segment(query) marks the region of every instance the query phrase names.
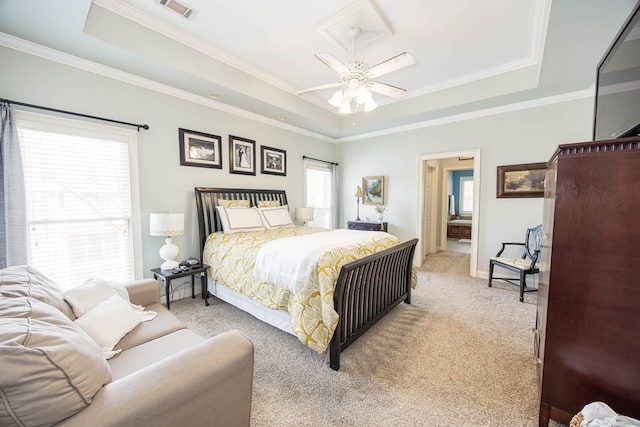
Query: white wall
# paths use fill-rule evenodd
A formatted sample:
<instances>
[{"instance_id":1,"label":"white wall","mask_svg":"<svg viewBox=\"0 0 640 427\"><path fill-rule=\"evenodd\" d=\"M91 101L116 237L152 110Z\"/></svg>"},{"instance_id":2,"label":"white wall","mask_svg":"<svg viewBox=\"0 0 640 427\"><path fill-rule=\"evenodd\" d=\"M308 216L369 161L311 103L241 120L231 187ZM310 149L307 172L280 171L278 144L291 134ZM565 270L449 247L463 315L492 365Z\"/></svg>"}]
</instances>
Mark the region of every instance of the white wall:
<instances>
[{"instance_id":1,"label":"white wall","mask_svg":"<svg viewBox=\"0 0 640 427\"><path fill-rule=\"evenodd\" d=\"M0 46L0 62L3 68L0 80L0 97L12 100L135 123L149 124L150 129L138 132L138 160L139 164L141 220L144 277L150 277L150 269L158 266L161 262L158 252L164 238L148 236L149 213L158 211L185 212L186 235L174 238L181 251L179 257L183 259L189 256L200 258L193 188L199 186L250 188L273 188L286 190L291 209L304 204L302 155L334 161L335 144L330 143L159 93L5 48ZM223 169L216 169L180 166L178 136L179 127L222 136ZM256 176L229 174L228 134L255 140L257 153ZM287 177L260 174L259 150L260 145L284 149L287 153Z\"/></svg>"},{"instance_id":2,"label":"white wall","mask_svg":"<svg viewBox=\"0 0 640 427\"><path fill-rule=\"evenodd\" d=\"M338 148L339 163L346 165L342 170L342 207L341 224L355 217L356 208L353 191L365 175L384 175L386 181L385 196L389 207L385 214L385 220L389 221L389 231L404 241L417 236L419 169L419 157L426 154L451 152L472 149L480 149L481 164L477 269L480 277L487 277L489 257L495 255L502 241L522 241L526 228L542 222L542 199L496 199L497 166L548 161L558 144L590 140L593 109L592 97L467 120L340 144ZM373 207L363 206L359 217L373 216Z\"/></svg>"}]
</instances>

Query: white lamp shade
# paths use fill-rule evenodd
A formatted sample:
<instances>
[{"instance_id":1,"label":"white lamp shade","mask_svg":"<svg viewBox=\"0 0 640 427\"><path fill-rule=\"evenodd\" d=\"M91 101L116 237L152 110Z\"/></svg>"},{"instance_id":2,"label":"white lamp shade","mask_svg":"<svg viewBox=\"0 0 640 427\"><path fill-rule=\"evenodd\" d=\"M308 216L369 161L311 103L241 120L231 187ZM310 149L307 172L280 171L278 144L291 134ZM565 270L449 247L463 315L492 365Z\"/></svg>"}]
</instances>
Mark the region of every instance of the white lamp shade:
<instances>
[{"instance_id":1,"label":"white lamp shade","mask_svg":"<svg viewBox=\"0 0 640 427\"><path fill-rule=\"evenodd\" d=\"M305 222L313 221L314 219L314 208L312 207L302 207L300 208L295 208L295 217L296 221Z\"/></svg>"},{"instance_id":2,"label":"white lamp shade","mask_svg":"<svg viewBox=\"0 0 640 427\"><path fill-rule=\"evenodd\" d=\"M150 236L178 236L184 234L184 214L180 213L150 213Z\"/></svg>"}]
</instances>

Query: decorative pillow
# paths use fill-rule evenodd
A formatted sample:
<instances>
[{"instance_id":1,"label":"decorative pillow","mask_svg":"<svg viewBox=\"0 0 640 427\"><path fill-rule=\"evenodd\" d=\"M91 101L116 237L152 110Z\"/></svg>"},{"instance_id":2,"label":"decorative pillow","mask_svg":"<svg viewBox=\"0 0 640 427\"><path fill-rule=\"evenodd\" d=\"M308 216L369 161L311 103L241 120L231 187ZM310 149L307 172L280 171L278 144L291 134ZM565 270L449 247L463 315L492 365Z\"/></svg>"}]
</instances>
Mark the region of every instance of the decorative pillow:
<instances>
[{"instance_id":1,"label":"decorative pillow","mask_svg":"<svg viewBox=\"0 0 640 427\"><path fill-rule=\"evenodd\" d=\"M115 346L125 335L136 327L141 321L141 312L136 310L125 300L120 296L115 294L96 305L82 316L75 320L75 323L91 337L100 347L106 358L110 358L119 352L111 352Z\"/></svg>"},{"instance_id":2,"label":"decorative pillow","mask_svg":"<svg viewBox=\"0 0 640 427\"><path fill-rule=\"evenodd\" d=\"M71 321L75 318L74 314L69 305L65 302L62 290L53 282L33 267L26 265L14 266L0 270L0 296L11 298L15 297L28 296L45 303L56 308L67 316Z\"/></svg>"},{"instance_id":3,"label":"decorative pillow","mask_svg":"<svg viewBox=\"0 0 640 427\"><path fill-rule=\"evenodd\" d=\"M229 208L218 206L216 207L222 223L224 233L230 233L257 230L264 230L265 228L262 221L261 216L257 208Z\"/></svg>"},{"instance_id":4,"label":"decorative pillow","mask_svg":"<svg viewBox=\"0 0 640 427\"><path fill-rule=\"evenodd\" d=\"M288 204L280 207L261 208L259 211L263 221L263 223L267 229L277 228L295 225L292 220L288 208Z\"/></svg>"},{"instance_id":5,"label":"decorative pillow","mask_svg":"<svg viewBox=\"0 0 640 427\"><path fill-rule=\"evenodd\" d=\"M250 206L250 201L248 200L236 200L218 199L218 206L227 207L240 207L249 208Z\"/></svg>"},{"instance_id":6,"label":"decorative pillow","mask_svg":"<svg viewBox=\"0 0 640 427\"><path fill-rule=\"evenodd\" d=\"M258 201L257 203L257 207L259 208L278 207L280 206L280 202L277 200L266 200L264 201Z\"/></svg>"},{"instance_id":7,"label":"decorative pillow","mask_svg":"<svg viewBox=\"0 0 640 427\"><path fill-rule=\"evenodd\" d=\"M121 284L108 282L102 279L97 279L93 278L85 281L81 286L64 291L64 297L77 317L81 317L98 304L114 295L119 295L128 302L130 302L129 296L125 287ZM134 306L133 308L139 309L141 306Z\"/></svg>"},{"instance_id":8,"label":"decorative pillow","mask_svg":"<svg viewBox=\"0 0 640 427\"><path fill-rule=\"evenodd\" d=\"M30 297L0 298L0 397L0 426L21 426L52 425L79 412L90 404L94 396L103 386L111 381L111 371L99 347L74 323L54 307Z\"/></svg>"}]
</instances>

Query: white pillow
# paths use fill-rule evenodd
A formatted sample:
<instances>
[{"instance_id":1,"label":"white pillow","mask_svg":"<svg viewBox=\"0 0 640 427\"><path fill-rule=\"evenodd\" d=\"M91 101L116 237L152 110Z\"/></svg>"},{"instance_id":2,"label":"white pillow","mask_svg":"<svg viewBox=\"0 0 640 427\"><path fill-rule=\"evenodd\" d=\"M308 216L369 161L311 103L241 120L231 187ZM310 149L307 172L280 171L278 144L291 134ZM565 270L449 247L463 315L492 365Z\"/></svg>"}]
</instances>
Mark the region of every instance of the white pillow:
<instances>
[{"instance_id":1,"label":"white pillow","mask_svg":"<svg viewBox=\"0 0 640 427\"><path fill-rule=\"evenodd\" d=\"M223 228L224 233L230 233L255 230L265 230L258 208L240 208L216 206Z\"/></svg>"},{"instance_id":2,"label":"white pillow","mask_svg":"<svg viewBox=\"0 0 640 427\"><path fill-rule=\"evenodd\" d=\"M294 224L291 218L287 205L279 207L275 207L259 208L259 211L262 218L263 223L267 229L270 229L288 226L293 226Z\"/></svg>"},{"instance_id":3,"label":"white pillow","mask_svg":"<svg viewBox=\"0 0 640 427\"><path fill-rule=\"evenodd\" d=\"M103 353L108 358L116 354L112 351L115 346L125 335L136 327L141 321L141 312L132 308L130 304L117 294L115 294L95 306L82 316L73 321L82 329L96 342L101 349Z\"/></svg>"},{"instance_id":4,"label":"white pillow","mask_svg":"<svg viewBox=\"0 0 640 427\"><path fill-rule=\"evenodd\" d=\"M117 294L113 287L105 281L100 279L87 279L81 286L64 291L64 297L71 307L77 318L81 317L98 304L104 301L110 297Z\"/></svg>"}]
</instances>

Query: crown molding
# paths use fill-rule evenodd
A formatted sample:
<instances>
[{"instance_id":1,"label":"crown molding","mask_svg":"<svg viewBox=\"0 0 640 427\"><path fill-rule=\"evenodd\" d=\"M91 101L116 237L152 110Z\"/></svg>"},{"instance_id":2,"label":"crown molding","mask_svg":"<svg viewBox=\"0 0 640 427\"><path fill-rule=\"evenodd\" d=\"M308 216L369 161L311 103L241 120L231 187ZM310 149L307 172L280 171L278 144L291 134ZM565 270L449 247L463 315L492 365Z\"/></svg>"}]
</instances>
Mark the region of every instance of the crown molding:
<instances>
[{"instance_id":1,"label":"crown molding","mask_svg":"<svg viewBox=\"0 0 640 427\"><path fill-rule=\"evenodd\" d=\"M171 26L158 19L147 14L133 7L121 0L92 0L93 3L108 10L158 33L212 58L268 83L269 84L290 93L295 93L297 89L276 77L261 70L193 36Z\"/></svg>"},{"instance_id":2,"label":"crown molding","mask_svg":"<svg viewBox=\"0 0 640 427\"><path fill-rule=\"evenodd\" d=\"M32 42L17 38L5 33L0 33L0 45L51 61L133 85L211 108L245 118L327 142L335 142L335 139L270 118L219 102L206 97L200 96L126 72L49 48Z\"/></svg>"},{"instance_id":3,"label":"crown molding","mask_svg":"<svg viewBox=\"0 0 640 427\"><path fill-rule=\"evenodd\" d=\"M361 134L354 136L339 138L335 141L338 143L349 142L359 140L431 127L496 115L561 103L587 98L593 98L595 94L595 86L592 85L589 89L578 91L510 104L464 113L458 114L436 119L424 121L412 124L390 128L380 131Z\"/></svg>"}]
</instances>

